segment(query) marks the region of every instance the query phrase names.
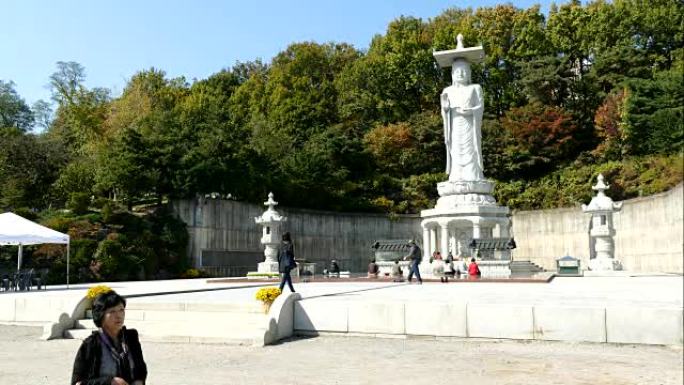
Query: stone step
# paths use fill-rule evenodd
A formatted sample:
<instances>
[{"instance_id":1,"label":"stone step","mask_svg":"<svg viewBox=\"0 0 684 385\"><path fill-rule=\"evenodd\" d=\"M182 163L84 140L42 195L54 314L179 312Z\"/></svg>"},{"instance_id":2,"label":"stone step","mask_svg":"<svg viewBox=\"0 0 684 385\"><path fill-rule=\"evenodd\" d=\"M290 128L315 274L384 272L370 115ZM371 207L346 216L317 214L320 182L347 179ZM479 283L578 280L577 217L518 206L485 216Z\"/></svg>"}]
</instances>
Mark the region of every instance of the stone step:
<instances>
[{"instance_id":1,"label":"stone step","mask_svg":"<svg viewBox=\"0 0 684 385\"><path fill-rule=\"evenodd\" d=\"M162 311L197 311L212 312L235 313L263 313L262 307L261 303L256 301L228 303L210 303L212 302L198 303L170 302L138 302L131 300L127 303L126 310L127 314L131 312L140 310L147 311L157 310Z\"/></svg>"},{"instance_id":2,"label":"stone step","mask_svg":"<svg viewBox=\"0 0 684 385\"><path fill-rule=\"evenodd\" d=\"M226 304L218 303L214 304L206 303L193 304L177 303L131 303L126 310L126 327L138 330L141 340L156 341L185 342L216 343L248 345L263 343L264 335L268 317L260 302ZM64 332L64 338L83 339L89 336L96 328L92 319L82 319L75 322L74 328Z\"/></svg>"},{"instance_id":3,"label":"stone step","mask_svg":"<svg viewBox=\"0 0 684 385\"><path fill-rule=\"evenodd\" d=\"M262 343L265 331L266 323L254 324L217 324L201 325L156 321L152 322L140 321L136 322L126 322L127 327L138 331L141 341L187 342L210 343L218 343L236 345L250 345ZM82 340L90 336L97 328L73 328L65 331L63 337L67 339L77 339Z\"/></svg>"},{"instance_id":4,"label":"stone step","mask_svg":"<svg viewBox=\"0 0 684 385\"><path fill-rule=\"evenodd\" d=\"M97 329L97 328L92 319L83 319L75 321L74 329L86 329L93 330Z\"/></svg>"},{"instance_id":5,"label":"stone step","mask_svg":"<svg viewBox=\"0 0 684 385\"><path fill-rule=\"evenodd\" d=\"M533 273L538 272L543 272L544 270L539 266L529 261L511 261L510 268L512 273L518 273L529 272Z\"/></svg>"},{"instance_id":6,"label":"stone step","mask_svg":"<svg viewBox=\"0 0 684 385\"><path fill-rule=\"evenodd\" d=\"M93 330L89 329L70 329L65 331L63 337L66 339L77 339L82 340L86 338L92 334Z\"/></svg>"}]
</instances>

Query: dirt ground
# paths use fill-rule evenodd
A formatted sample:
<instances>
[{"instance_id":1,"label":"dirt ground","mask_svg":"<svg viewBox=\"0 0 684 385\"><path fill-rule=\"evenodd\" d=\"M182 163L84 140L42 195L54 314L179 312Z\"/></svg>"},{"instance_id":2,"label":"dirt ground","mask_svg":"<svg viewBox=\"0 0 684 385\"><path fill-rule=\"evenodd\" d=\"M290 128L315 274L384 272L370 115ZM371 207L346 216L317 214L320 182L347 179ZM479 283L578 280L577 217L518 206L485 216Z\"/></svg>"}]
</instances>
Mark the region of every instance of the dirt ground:
<instances>
[{"instance_id":1,"label":"dirt ground","mask_svg":"<svg viewBox=\"0 0 684 385\"><path fill-rule=\"evenodd\" d=\"M634 345L576 344L532 341L391 339L323 336L312 338L300 338L264 348L222 345L143 342L143 350L149 370L148 385L169 384L193 385L198 384L308 384L314 385L339 384L519 384L532 385L564 384L619 385L624 384L681 385L683 381L683 352L681 347L669 347ZM0 385L63 385L68 383L75 354L81 342L77 340L39 341L40 327L0 326Z\"/></svg>"}]
</instances>

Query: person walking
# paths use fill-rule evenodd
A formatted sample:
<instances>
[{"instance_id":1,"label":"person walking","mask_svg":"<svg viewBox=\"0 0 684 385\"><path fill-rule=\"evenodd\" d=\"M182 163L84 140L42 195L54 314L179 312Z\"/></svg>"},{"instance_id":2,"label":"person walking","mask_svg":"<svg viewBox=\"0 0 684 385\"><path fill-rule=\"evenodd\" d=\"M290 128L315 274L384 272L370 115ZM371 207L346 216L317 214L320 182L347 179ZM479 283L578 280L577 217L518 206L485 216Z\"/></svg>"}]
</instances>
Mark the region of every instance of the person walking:
<instances>
[{"instance_id":1,"label":"person walking","mask_svg":"<svg viewBox=\"0 0 684 385\"><path fill-rule=\"evenodd\" d=\"M414 240L410 240L408 244L410 248L409 254L404 257L404 260L410 259L411 260L409 272L408 277L408 281L411 283L412 279L414 273L419 284L422 284L422 280L419 269L419 265L422 259L421 251L420 247L416 244Z\"/></svg>"},{"instance_id":2,"label":"person walking","mask_svg":"<svg viewBox=\"0 0 684 385\"><path fill-rule=\"evenodd\" d=\"M292 269L296 268L296 263L294 258L294 254L292 240L289 232L285 232L282 237L282 240L278 256L279 271L282 275L280 286L281 293L283 289L286 282L291 292L295 292L292 282L291 273Z\"/></svg>"}]
</instances>

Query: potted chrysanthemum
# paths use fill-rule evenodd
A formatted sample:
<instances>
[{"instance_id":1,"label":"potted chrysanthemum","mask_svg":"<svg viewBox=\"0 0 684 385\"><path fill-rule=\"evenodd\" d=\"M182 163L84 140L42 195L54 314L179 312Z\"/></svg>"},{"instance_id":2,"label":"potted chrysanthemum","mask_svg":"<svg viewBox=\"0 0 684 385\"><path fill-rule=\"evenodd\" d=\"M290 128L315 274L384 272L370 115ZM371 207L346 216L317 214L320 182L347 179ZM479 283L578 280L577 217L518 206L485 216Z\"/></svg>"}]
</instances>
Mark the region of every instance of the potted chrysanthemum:
<instances>
[{"instance_id":1,"label":"potted chrysanthemum","mask_svg":"<svg viewBox=\"0 0 684 385\"><path fill-rule=\"evenodd\" d=\"M281 290L276 287L264 287L257 290L255 297L257 300L262 301L264 312L268 314L270 307L277 297L281 294Z\"/></svg>"},{"instance_id":2,"label":"potted chrysanthemum","mask_svg":"<svg viewBox=\"0 0 684 385\"><path fill-rule=\"evenodd\" d=\"M106 285L97 285L89 288L86 294L86 298L87 302L86 307L86 315L91 316L90 312L92 308L92 304L95 298L101 294L106 293L112 291L112 288Z\"/></svg>"}]
</instances>

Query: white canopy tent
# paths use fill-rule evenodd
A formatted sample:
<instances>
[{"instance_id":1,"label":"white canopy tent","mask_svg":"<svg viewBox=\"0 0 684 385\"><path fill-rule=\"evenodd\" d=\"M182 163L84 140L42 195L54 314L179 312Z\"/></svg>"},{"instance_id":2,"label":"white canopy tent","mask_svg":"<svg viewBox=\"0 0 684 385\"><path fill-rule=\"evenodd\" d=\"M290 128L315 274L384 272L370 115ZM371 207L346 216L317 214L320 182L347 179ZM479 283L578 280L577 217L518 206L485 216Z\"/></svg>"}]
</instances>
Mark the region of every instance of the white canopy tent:
<instances>
[{"instance_id":1,"label":"white canopy tent","mask_svg":"<svg viewBox=\"0 0 684 385\"><path fill-rule=\"evenodd\" d=\"M69 235L61 233L36 223L10 212L0 214L0 245L14 245L19 246L17 267L17 271L21 269L23 245L48 244L65 244L67 248L67 262L66 275L67 289L69 284L70 247L70 240Z\"/></svg>"}]
</instances>

